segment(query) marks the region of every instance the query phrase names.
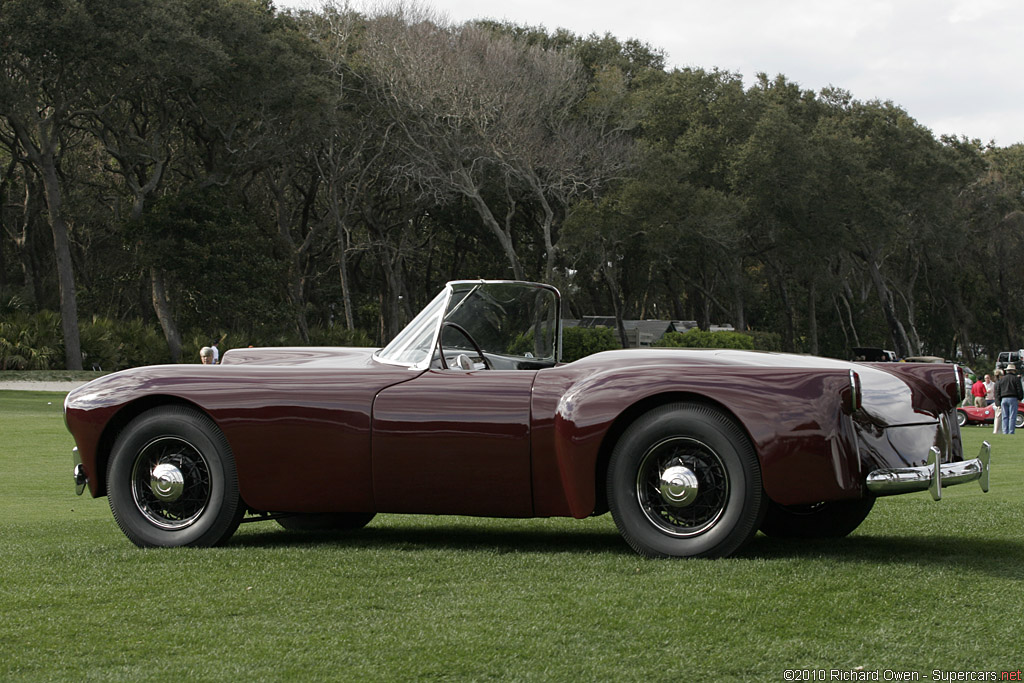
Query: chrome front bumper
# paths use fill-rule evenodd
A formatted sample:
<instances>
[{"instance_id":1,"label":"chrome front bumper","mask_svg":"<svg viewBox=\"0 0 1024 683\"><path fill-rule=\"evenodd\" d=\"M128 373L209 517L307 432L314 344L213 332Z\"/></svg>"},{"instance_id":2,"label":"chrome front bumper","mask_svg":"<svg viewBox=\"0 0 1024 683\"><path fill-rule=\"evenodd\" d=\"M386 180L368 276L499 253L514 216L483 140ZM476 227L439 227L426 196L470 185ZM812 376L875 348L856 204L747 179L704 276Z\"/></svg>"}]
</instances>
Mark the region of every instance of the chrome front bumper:
<instances>
[{"instance_id":1,"label":"chrome front bumper","mask_svg":"<svg viewBox=\"0 0 1024 683\"><path fill-rule=\"evenodd\" d=\"M74 447L72 452L73 464L73 474L77 495L82 495L88 481L80 455L77 447Z\"/></svg>"},{"instance_id":2,"label":"chrome front bumper","mask_svg":"<svg viewBox=\"0 0 1024 683\"><path fill-rule=\"evenodd\" d=\"M899 468L885 468L872 471L868 476L866 482L868 490L876 496L886 496L928 490L936 501L941 499L942 487L970 482L977 480L985 493L989 491L990 445L987 441L982 445L977 458L966 461L940 464L941 451L936 447L931 447L926 466Z\"/></svg>"}]
</instances>

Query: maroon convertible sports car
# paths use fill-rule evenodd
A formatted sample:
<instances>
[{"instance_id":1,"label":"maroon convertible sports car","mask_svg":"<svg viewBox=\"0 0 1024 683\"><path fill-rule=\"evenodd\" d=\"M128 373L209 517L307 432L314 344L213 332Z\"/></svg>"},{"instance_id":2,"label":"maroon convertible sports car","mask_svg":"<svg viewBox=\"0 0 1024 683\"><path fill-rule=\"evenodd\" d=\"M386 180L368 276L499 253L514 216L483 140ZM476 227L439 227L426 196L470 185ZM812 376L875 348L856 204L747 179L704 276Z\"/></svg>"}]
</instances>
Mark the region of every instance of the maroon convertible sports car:
<instances>
[{"instance_id":1,"label":"maroon convertible sports car","mask_svg":"<svg viewBox=\"0 0 1024 683\"><path fill-rule=\"evenodd\" d=\"M927 490L938 500L943 486L977 480L988 489L989 445L975 459L964 461L955 410L965 393L964 377L956 365L857 364L817 357L722 350L628 350L599 353L569 364L560 364L560 294L548 285L505 281L452 281L388 346L379 350L355 348L279 348L230 350L220 366L189 365L140 367L98 379L68 394L65 419L76 442L74 475L79 491L108 497L115 520L129 539L141 546L208 546L227 541L240 522L274 519L288 529L354 529L387 512L517 517L565 516L579 518L610 512L626 543L645 556L725 556L734 552L756 533L807 537L847 535L863 521L878 496Z\"/></svg>"}]
</instances>

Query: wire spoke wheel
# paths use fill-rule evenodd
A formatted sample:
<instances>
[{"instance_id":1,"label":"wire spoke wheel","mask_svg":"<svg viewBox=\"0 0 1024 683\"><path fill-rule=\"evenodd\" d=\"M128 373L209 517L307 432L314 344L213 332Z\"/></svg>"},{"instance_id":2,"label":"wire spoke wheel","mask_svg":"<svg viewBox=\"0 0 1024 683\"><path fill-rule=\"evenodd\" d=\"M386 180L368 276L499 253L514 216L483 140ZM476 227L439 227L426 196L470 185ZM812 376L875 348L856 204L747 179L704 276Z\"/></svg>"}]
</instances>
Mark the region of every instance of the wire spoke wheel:
<instances>
[{"instance_id":1,"label":"wire spoke wheel","mask_svg":"<svg viewBox=\"0 0 1024 683\"><path fill-rule=\"evenodd\" d=\"M612 451L608 467L606 486L608 505L620 534L635 551L647 557L723 557L735 553L756 533L764 511L759 460L748 437L732 417L715 407L699 403L673 403L657 407L639 417L625 430Z\"/></svg>"},{"instance_id":2,"label":"wire spoke wheel","mask_svg":"<svg viewBox=\"0 0 1024 683\"><path fill-rule=\"evenodd\" d=\"M212 546L225 542L235 531L246 509L241 499L232 451L225 436L209 416L191 408L182 406L162 406L142 413L129 423L115 441L107 468L106 487L111 509L118 526L133 543L142 547Z\"/></svg>"},{"instance_id":3,"label":"wire spoke wheel","mask_svg":"<svg viewBox=\"0 0 1024 683\"><path fill-rule=\"evenodd\" d=\"M706 444L695 439L684 437L673 437L655 444L642 458L637 477L637 498L643 512L653 524L669 535L680 537L690 537L704 532L718 521L723 513L729 496L729 479L727 470L718 454ZM688 487L688 496L677 493L679 487ZM687 482L688 473L694 476Z\"/></svg>"},{"instance_id":4,"label":"wire spoke wheel","mask_svg":"<svg viewBox=\"0 0 1024 683\"><path fill-rule=\"evenodd\" d=\"M189 442L179 437L161 437L147 444L138 454L132 474L132 488L133 498L138 509L146 519L156 526L168 530L180 530L194 523L202 514L209 502L211 493L211 478L209 465L199 450Z\"/></svg>"}]
</instances>

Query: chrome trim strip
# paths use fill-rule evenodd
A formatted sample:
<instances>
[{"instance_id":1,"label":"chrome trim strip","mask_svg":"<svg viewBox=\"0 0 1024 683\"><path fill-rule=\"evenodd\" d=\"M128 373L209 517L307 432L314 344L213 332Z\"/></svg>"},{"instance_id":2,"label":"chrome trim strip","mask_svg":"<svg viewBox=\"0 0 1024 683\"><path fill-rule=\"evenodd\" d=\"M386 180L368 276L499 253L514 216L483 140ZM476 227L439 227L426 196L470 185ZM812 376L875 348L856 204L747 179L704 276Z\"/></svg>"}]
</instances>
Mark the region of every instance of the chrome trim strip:
<instances>
[{"instance_id":1,"label":"chrome trim strip","mask_svg":"<svg viewBox=\"0 0 1024 683\"><path fill-rule=\"evenodd\" d=\"M866 481L867 489L877 497L929 490L934 500L941 500L942 487L978 481L984 493L989 491L991 445L986 441L982 445L977 458L966 461L941 464L939 448L932 447L927 464L923 466L902 468L880 468L869 473Z\"/></svg>"}]
</instances>

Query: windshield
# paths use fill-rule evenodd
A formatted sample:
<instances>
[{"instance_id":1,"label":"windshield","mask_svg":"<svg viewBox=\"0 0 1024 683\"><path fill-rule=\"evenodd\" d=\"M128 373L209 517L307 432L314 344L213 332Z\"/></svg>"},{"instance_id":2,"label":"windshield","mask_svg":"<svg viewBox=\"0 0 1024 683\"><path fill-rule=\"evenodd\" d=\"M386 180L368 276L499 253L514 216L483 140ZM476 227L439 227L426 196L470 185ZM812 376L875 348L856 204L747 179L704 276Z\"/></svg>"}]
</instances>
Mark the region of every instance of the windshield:
<instances>
[{"instance_id":1,"label":"windshield","mask_svg":"<svg viewBox=\"0 0 1024 683\"><path fill-rule=\"evenodd\" d=\"M444 321L456 324L468 332L484 353L555 361L557 347L558 308L556 295L549 289L521 283L458 283L453 286L453 293ZM442 343L445 349L456 348L472 350L471 344L460 331L447 326L442 333Z\"/></svg>"},{"instance_id":2,"label":"windshield","mask_svg":"<svg viewBox=\"0 0 1024 683\"><path fill-rule=\"evenodd\" d=\"M437 329L441 313L448 295L449 290L445 289L436 296L385 348L378 352L377 357L388 362L403 364L416 364L428 357L435 342Z\"/></svg>"},{"instance_id":3,"label":"windshield","mask_svg":"<svg viewBox=\"0 0 1024 683\"><path fill-rule=\"evenodd\" d=\"M555 364L559 350L559 296L554 288L533 283L494 281L453 281L383 349L377 355L378 360L399 364L425 367L436 354L439 330L445 354L466 352L478 358L477 350L488 356L494 367L533 367L536 363ZM523 359L530 363L504 363L503 359Z\"/></svg>"}]
</instances>

